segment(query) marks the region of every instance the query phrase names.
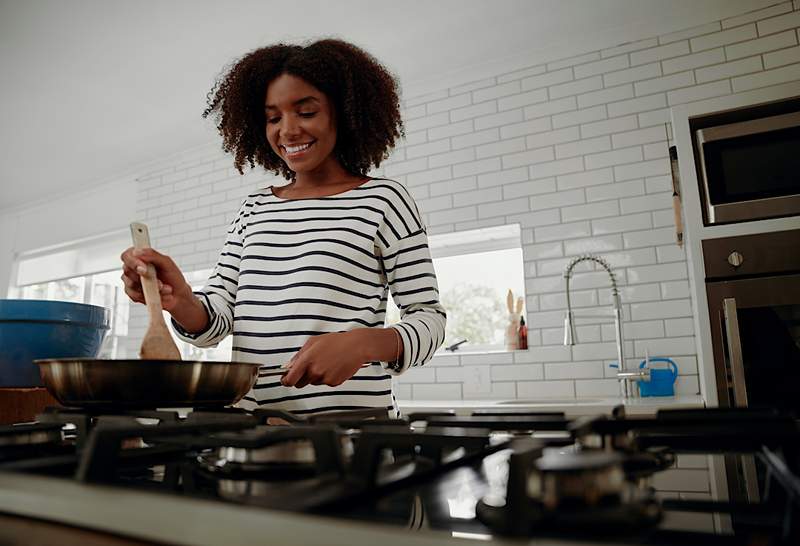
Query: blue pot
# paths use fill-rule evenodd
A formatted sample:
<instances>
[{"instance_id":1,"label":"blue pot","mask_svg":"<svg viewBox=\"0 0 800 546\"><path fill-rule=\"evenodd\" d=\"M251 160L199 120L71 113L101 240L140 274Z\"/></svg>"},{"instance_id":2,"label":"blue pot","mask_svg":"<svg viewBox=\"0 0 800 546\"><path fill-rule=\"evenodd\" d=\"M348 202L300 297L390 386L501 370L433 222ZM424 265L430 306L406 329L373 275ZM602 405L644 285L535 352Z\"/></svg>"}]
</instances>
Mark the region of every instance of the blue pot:
<instances>
[{"instance_id":1,"label":"blue pot","mask_svg":"<svg viewBox=\"0 0 800 546\"><path fill-rule=\"evenodd\" d=\"M110 327L110 310L98 306L68 302L37 300L14 300L0 299L0 387L34 387L42 385L38 367L33 363L33 359L54 358L93 358L97 356L104 338Z\"/></svg>"}]
</instances>

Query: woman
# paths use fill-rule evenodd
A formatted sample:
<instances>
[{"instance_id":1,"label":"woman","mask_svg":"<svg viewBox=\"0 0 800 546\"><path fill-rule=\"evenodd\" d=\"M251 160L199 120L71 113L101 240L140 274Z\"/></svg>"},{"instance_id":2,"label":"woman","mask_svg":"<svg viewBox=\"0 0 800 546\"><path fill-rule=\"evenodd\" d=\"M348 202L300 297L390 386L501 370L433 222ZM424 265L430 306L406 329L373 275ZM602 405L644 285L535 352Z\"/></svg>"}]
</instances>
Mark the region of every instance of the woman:
<instances>
[{"instance_id":1,"label":"woman","mask_svg":"<svg viewBox=\"0 0 800 546\"><path fill-rule=\"evenodd\" d=\"M217 264L205 287L194 294L172 259L153 250L127 250L122 254L125 291L133 301L144 302L139 276L149 262L156 267L164 307L172 316L172 323L181 338L200 347L215 345L228 335L233 334L233 360L260 363L263 371L289 368L282 381L263 377L241 403L247 410L263 405L302 414L379 406L397 412L390 377L427 362L444 340L446 314L439 302L438 289L420 213L408 190L396 181L367 177L367 172L385 159L402 132L396 81L373 57L353 45L337 40L323 40L304 46L278 44L245 54L214 86L204 116L214 115L226 151L231 152L240 174L246 162L282 175L291 182L281 187L270 186L247 196L232 223ZM384 329L388 290L401 311L401 322Z\"/></svg>"}]
</instances>

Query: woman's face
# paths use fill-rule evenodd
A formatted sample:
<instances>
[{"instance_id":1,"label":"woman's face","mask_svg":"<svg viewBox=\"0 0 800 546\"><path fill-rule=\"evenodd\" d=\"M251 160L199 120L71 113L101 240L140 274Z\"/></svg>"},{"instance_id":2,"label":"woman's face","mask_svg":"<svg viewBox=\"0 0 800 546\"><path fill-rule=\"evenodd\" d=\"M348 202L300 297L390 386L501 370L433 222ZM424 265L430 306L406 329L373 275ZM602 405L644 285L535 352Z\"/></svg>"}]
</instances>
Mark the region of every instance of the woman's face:
<instances>
[{"instance_id":1,"label":"woman's face","mask_svg":"<svg viewBox=\"0 0 800 546\"><path fill-rule=\"evenodd\" d=\"M327 97L319 90L303 79L287 74L282 74L271 82L268 86L265 99L266 129L267 139L273 151L283 159L291 170L296 173L313 172L330 161L337 162L332 154L336 141L336 130L333 107Z\"/></svg>"}]
</instances>

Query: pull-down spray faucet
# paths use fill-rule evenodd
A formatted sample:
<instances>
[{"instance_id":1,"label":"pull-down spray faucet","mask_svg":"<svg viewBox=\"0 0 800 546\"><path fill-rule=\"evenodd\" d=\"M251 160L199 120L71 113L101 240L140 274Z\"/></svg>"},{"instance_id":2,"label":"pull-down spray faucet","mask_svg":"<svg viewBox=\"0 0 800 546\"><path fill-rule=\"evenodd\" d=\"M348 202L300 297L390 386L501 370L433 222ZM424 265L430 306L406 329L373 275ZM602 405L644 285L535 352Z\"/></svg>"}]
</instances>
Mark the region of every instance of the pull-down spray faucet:
<instances>
[{"instance_id":1,"label":"pull-down spray faucet","mask_svg":"<svg viewBox=\"0 0 800 546\"><path fill-rule=\"evenodd\" d=\"M637 372L633 374L626 372L624 364L622 329L622 308L615 276L608 262L600 257L592 255L584 255L575 258L569 262L564 272L564 277L566 281L566 297L567 309L564 326L564 345L575 345L576 339L574 321L575 315L571 309L570 288L570 280L574 267L579 263L586 261L597 263L609 274L612 293L612 315L614 319L618 365L618 372L617 376L620 382L621 397L626 398L633 393L633 387L628 385L628 380L644 378L644 373ZM580 315L584 317L607 317L608 315Z\"/></svg>"}]
</instances>

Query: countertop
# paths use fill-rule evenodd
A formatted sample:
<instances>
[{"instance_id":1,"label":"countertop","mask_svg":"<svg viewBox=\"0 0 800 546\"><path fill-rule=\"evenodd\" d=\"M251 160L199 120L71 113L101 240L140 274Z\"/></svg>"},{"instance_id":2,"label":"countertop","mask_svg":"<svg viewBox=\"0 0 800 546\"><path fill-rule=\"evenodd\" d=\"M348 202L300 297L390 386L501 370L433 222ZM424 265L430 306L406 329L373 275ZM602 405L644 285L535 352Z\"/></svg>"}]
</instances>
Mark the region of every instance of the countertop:
<instances>
[{"instance_id":1,"label":"countertop","mask_svg":"<svg viewBox=\"0 0 800 546\"><path fill-rule=\"evenodd\" d=\"M487 542L453 536L443 531L406 531L399 527L277 511L170 495L80 483L58 478L0 472L0 513L35 518L157 543L190 546L252 546L256 544L278 544L284 546L355 546L379 544L383 546L434 546L487 544ZM517 541L495 538L488 543L499 546L506 545L534 544L541 546L589 545L591 543L544 539Z\"/></svg>"},{"instance_id":2,"label":"countertop","mask_svg":"<svg viewBox=\"0 0 800 546\"><path fill-rule=\"evenodd\" d=\"M479 410L538 411L562 411L569 417L605 414L610 414L614 407L623 404L627 415L652 416L661 408L688 409L706 407L701 395L681 395L670 397L651 397L631 398L623 401L619 397L574 399L496 400L466 400L450 401L428 400L397 400L402 413L453 410L458 415L469 415L472 410Z\"/></svg>"}]
</instances>

